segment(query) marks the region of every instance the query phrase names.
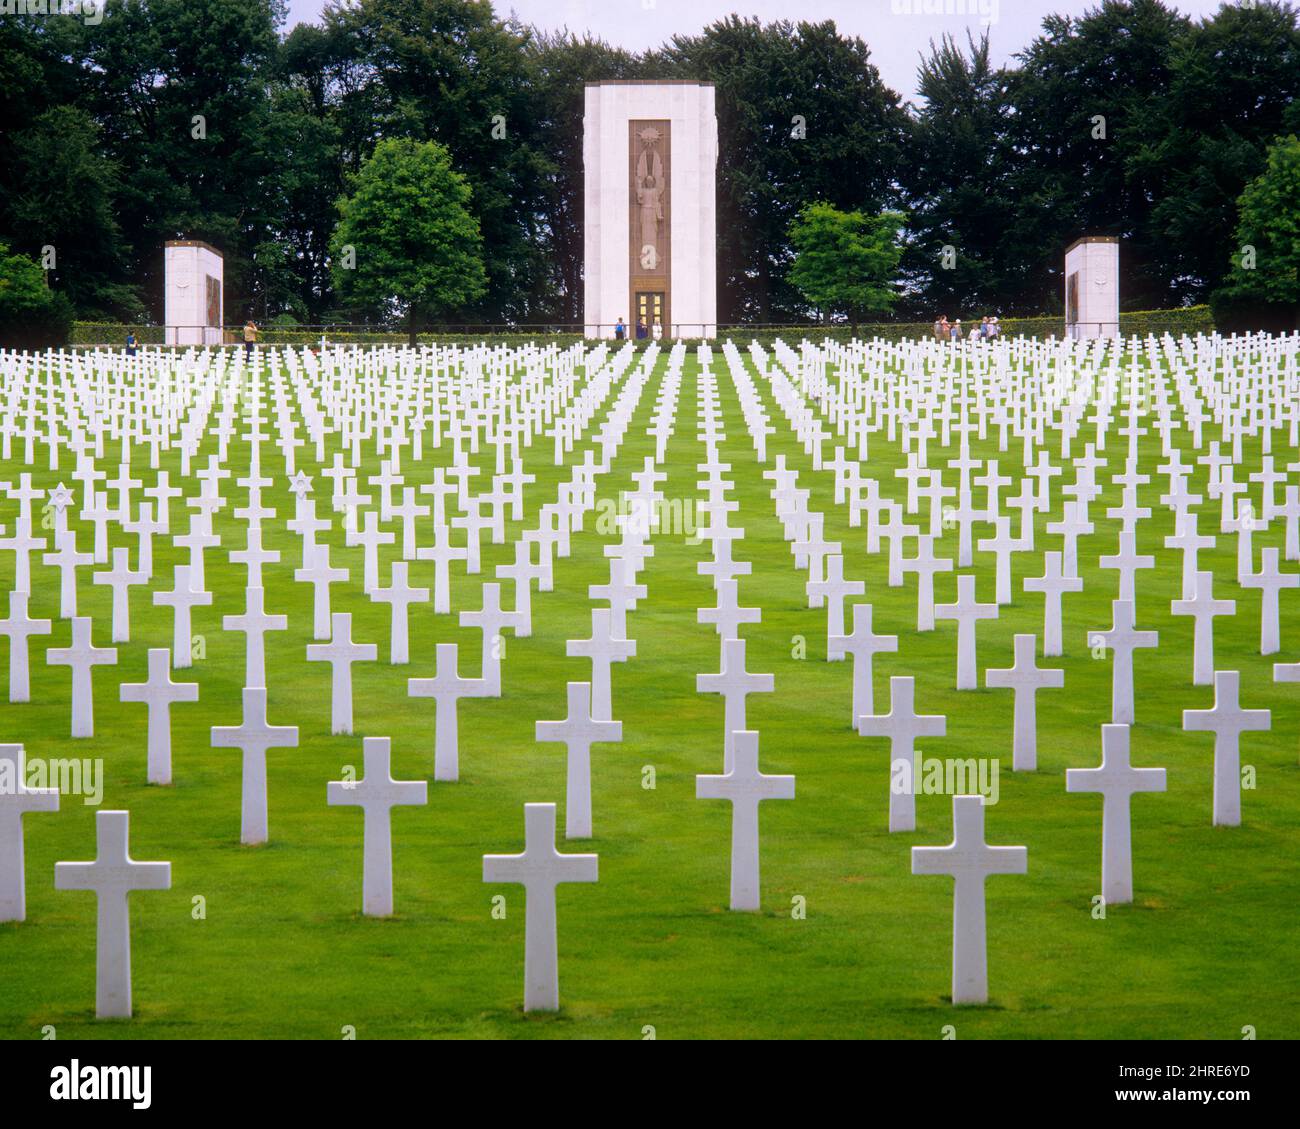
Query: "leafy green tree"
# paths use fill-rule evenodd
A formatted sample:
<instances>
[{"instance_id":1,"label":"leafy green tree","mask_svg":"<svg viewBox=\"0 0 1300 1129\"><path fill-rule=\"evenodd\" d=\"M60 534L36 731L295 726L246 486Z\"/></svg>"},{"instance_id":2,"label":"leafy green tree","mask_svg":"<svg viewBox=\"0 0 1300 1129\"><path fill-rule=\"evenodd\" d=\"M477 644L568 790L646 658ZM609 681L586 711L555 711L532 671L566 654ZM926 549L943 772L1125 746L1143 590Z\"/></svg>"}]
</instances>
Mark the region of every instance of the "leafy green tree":
<instances>
[{"instance_id":1,"label":"leafy green tree","mask_svg":"<svg viewBox=\"0 0 1300 1129\"><path fill-rule=\"evenodd\" d=\"M485 293L487 283L479 224L471 212L471 190L466 179L453 168L449 150L436 143L393 138L380 142L357 176L353 194L339 202L341 218L331 243L336 288L364 307L404 315L412 345L425 318L441 316L470 305Z\"/></svg>"},{"instance_id":2,"label":"leafy green tree","mask_svg":"<svg viewBox=\"0 0 1300 1129\"><path fill-rule=\"evenodd\" d=\"M1235 234L1236 249L1231 258L1232 270L1220 295L1235 305L1278 306L1288 313L1290 323L1300 329L1300 140L1294 135L1279 141L1269 150L1265 172L1245 188L1238 203L1238 221Z\"/></svg>"},{"instance_id":3,"label":"leafy green tree","mask_svg":"<svg viewBox=\"0 0 1300 1129\"><path fill-rule=\"evenodd\" d=\"M68 340L74 311L67 297L49 289L40 265L31 258L11 253L6 243L0 242L0 347L33 349L62 345Z\"/></svg>"},{"instance_id":4,"label":"leafy green tree","mask_svg":"<svg viewBox=\"0 0 1300 1129\"><path fill-rule=\"evenodd\" d=\"M789 281L820 311L844 312L855 322L865 315L889 313L898 297L893 285L903 249L897 239L905 219L901 213L887 212L873 217L857 212L844 212L823 201L806 205L791 226L790 239L796 255L788 273Z\"/></svg>"}]
</instances>

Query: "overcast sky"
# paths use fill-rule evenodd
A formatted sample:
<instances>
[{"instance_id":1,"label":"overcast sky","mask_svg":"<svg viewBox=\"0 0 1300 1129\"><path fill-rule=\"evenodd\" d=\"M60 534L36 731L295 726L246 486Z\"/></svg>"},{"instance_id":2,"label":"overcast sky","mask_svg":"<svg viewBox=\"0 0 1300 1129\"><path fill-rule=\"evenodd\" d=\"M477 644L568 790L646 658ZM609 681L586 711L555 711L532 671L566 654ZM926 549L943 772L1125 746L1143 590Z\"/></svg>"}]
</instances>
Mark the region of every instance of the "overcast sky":
<instances>
[{"instance_id":1,"label":"overcast sky","mask_svg":"<svg viewBox=\"0 0 1300 1129\"><path fill-rule=\"evenodd\" d=\"M1006 61L1036 36L1044 16L1050 13L1077 15L1099 5L1099 0L493 0L498 15L513 10L522 22L550 31L566 27L577 33L588 32L613 44L637 51L660 45L675 33L692 34L732 12L769 22L779 19L834 20L842 32L864 38L884 81L907 99L914 98L918 56L928 49L928 43L950 32L964 45L968 27L977 35L987 26L996 62ZM326 0L290 0L289 24L317 20ZM1214 14L1222 0L1177 0L1176 8L1193 18ZM924 14L926 8L955 14Z\"/></svg>"}]
</instances>

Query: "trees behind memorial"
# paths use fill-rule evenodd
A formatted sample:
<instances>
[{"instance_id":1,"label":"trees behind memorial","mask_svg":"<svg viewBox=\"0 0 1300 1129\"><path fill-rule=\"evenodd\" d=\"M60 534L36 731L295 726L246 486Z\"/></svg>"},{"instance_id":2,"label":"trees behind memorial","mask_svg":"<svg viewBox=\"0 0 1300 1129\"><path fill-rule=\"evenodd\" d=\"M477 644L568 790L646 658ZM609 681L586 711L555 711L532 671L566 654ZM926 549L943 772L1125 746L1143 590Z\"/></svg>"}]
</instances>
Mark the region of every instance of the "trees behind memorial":
<instances>
[{"instance_id":1,"label":"trees behind memorial","mask_svg":"<svg viewBox=\"0 0 1300 1129\"><path fill-rule=\"evenodd\" d=\"M336 291L329 252L344 186L384 137L440 142L469 183L488 276L483 296L446 316L462 323L572 323L581 318L583 82L615 78L711 80L718 107L718 315L720 322L801 320L813 311L792 280L791 221L812 200L870 215L897 208L910 216L897 312L906 318L935 310L1035 314L1060 308L1060 252L1079 233L1114 235L1123 239L1121 291L1127 309L1203 301L1226 284L1238 221L1236 198L1264 171L1268 146L1300 128L1300 34L1293 6L1225 4L1213 17L1192 22L1157 0L1106 0L1079 18L1048 17L1036 39L1008 67L994 67L983 44L940 41L921 62L915 106L881 83L867 44L826 24L728 19L637 54L565 35L540 36L478 0L357 0L283 36L284 5L276 0L110 0L104 20L18 19L0 21L0 238L31 258L55 248L49 280L85 318L161 316L161 244L179 236L209 240L226 255L226 310L234 318L352 321L364 314Z\"/></svg>"},{"instance_id":2,"label":"trees behind memorial","mask_svg":"<svg viewBox=\"0 0 1300 1129\"><path fill-rule=\"evenodd\" d=\"M768 25L732 16L691 37L676 36L657 55L668 68L664 77L687 78L715 83L719 131L718 188L718 316L721 322L747 321L766 322L806 317L810 309L788 275L793 255L789 231L802 206L819 199L839 208L874 214L899 201L897 177L907 139L908 120L898 95L883 84L863 40L838 34L834 24L783 21Z\"/></svg>"}]
</instances>

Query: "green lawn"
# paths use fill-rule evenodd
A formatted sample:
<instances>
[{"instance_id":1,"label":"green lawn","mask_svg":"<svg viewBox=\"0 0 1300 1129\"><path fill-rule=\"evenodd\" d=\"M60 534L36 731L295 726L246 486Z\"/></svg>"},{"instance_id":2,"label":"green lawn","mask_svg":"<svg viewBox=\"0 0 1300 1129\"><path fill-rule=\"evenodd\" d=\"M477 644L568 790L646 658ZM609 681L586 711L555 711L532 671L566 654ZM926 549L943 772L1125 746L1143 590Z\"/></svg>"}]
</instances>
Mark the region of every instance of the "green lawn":
<instances>
[{"instance_id":1,"label":"green lawn","mask_svg":"<svg viewBox=\"0 0 1300 1129\"><path fill-rule=\"evenodd\" d=\"M1156 555L1158 569L1138 575L1138 626L1160 631L1159 650L1137 652L1133 764L1168 768L1168 792L1133 800L1134 903L1094 920L1090 901L1100 888L1101 797L1065 794L1065 769L1100 763L1100 725L1110 719L1110 661L1090 657L1084 632L1109 626L1118 575L1096 566L1117 544L1105 507L1118 504L1124 442L1112 434L1091 536L1079 542L1084 593L1065 597L1064 646L1065 689L1039 693L1039 772L1011 773L1011 691L955 691L955 623L915 633L915 586L887 588L885 554L871 556L832 495L833 473L816 471L760 381L774 427L768 457L784 452L875 608L875 630L899 635L900 653L876 658L876 707L887 708L889 675L916 675L918 712L947 715L948 737L921 743L928 756L1001 758L1000 802L986 811L988 842L1028 846L1029 874L988 881L989 1006L949 1005L952 881L910 875L910 847L950 841L950 798L919 796L916 833L888 834L888 744L858 737L850 725L850 665L825 662L825 611L810 609L720 355L715 362L743 540L734 549L754 570L740 581L741 604L763 607L762 624L745 627L749 670L775 673L775 693L748 699L764 772L797 775L797 800L762 805L762 913L728 912L729 804L695 800L694 775L721 771L722 699L695 693L695 674L719 669L718 637L694 613L713 602L710 579L695 572L708 550L682 536L658 536L642 579L650 595L628 619L639 654L614 672L614 707L625 741L593 749L594 841L556 845L600 854L600 883L559 887L560 1013L523 1015L523 888L482 884L481 855L522 850L524 802L564 800L564 746L534 743L534 721L564 717L566 681L590 678L590 663L565 657L565 640L590 635L588 585L608 578L593 514L555 571L555 591L533 595L533 636L508 642L501 697L460 703L460 783L432 784L434 703L406 697L406 678L432 675L435 641L460 641L461 673L478 673L480 632L414 604L409 667L387 664L389 607L364 599L361 549L344 549L341 528L324 538L352 579L333 588L334 608L353 612L353 640L378 642L381 661L354 666L355 738L329 735L329 665L307 662L312 589L292 579L301 555L279 452L264 445L265 503L279 509L264 538L283 558L266 568L267 610L289 614L290 630L266 636L271 723L300 726L300 747L269 754L269 846L240 846L240 752L209 747L210 726L239 724L244 636L221 631L221 616L243 611L245 572L224 555L243 544L240 489L223 482L222 549L206 554L213 607L194 610L207 657L172 677L201 683L200 702L173 707L174 786L145 784L145 707L116 702L118 682L145 680L146 648L170 645L172 612L132 589L132 643L119 647L119 666L96 668L96 736L69 740L69 670L43 666L43 648L68 644L69 623L59 620L57 572L34 559L32 613L56 620L53 636L33 638L33 703L0 706L0 741L25 743L29 757L103 757L106 808L129 808L134 858L172 861L172 890L132 895L134 1019L94 1020L95 898L53 889L53 863L94 857L94 808L66 795L59 814L26 817L28 921L0 927L0 1035L34 1040L51 1024L61 1038L308 1038L501 1037L714 1038L777 1037L936 1038L952 1023L959 1038L1238 1038L1248 1024L1264 1039L1288 1034L1299 987L1294 932L1300 876L1300 690L1271 682L1272 660L1258 655L1259 593L1235 588L1235 536L1201 557L1239 613L1215 624L1216 667L1242 671L1242 705L1273 709L1273 731L1243 736L1242 761L1258 773L1238 829L1211 827L1212 734L1181 732L1181 710L1210 706L1213 690L1191 686L1191 621L1168 612L1180 585L1181 555L1162 547L1171 526L1155 431L1142 439L1143 503L1155 513L1139 525L1138 550ZM361 735L391 736L394 777L430 779L429 805L393 813L396 917L379 921L361 916L361 812L325 806L326 783L361 761ZM1013 633L1042 631L1042 597L1020 589L1060 538L1045 535L1040 514L1036 552L1015 556L1014 603L978 629L980 670L1010 666ZM698 498L697 365L691 351L665 466L668 498ZM646 432L667 365L662 356L598 498L614 498L655 447ZM511 541L557 493L550 439L526 450L528 521L508 526ZM479 586L514 550L484 542L481 575L454 568L454 608L479 608ZM866 468L887 495L902 497L901 450L877 432ZM80 613L95 615L97 645L108 645L110 593L81 570ZM1300 592L1282 593L1282 662L1300 659ZM0 479L32 469L39 488L71 480L71 455L57 472L23 466L18 441ZM1018 477L1021 443L999 453L994 430L973 452ZM185 555L156 538L153 587L171 588L171 566ZM402 468L412 485L451 461L447 444ZM992 557L976 553L980 600L993 599ZM1202 531L1218 531L1218 501L1199 506ZM489 486L493 452L482 448L475 489ZM1238 481L1259 465L1259 442L1247 444ZM936 578L936 601L956 598L952 572ZM432 586L432 564L413 561L410 582ZM233 441L227 466L246 469L247 444ZM1273 447L1280 468L1297 457L1278 432ZM0 591L12 582L13 553L0 554ZM328 509L328 480L316 477L318 510ZM581 460L611 395L572 457ZM17 503L3 501L0 519L11 532ZM1255 545L1282 545L1279 521ZM111 442L99 465L115 472L119 455ZM367 444L364 475L378 472L378 455ZM153 481L141 447L132 472ZM505 921L490 914L497 894L508 899ZM931 466L956 455L931 443ZM1191 462L1189 432L1173 437ZM74 522L87 550L92 527ZM955 557L955 532L938 549ZM299 464L317 474L308 446Z\"/></svg>"}]
</instances>

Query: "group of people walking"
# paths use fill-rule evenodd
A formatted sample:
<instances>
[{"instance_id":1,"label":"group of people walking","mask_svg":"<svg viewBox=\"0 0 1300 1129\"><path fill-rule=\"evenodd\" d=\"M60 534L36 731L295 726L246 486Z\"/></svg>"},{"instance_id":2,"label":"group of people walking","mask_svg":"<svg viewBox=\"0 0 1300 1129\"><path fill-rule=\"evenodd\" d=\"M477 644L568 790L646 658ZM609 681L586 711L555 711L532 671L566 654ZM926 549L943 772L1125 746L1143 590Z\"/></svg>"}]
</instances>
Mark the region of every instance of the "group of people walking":
<instances>
[{"instance_id":1,"label":"group of people walking","mask_svg":"<svg viewBox=\"0 0 1300 1129\"><path fill-rule=\"evenodd\" d=\"M945 313L941 314L934 323L933 332L937 341L984 340L1000 337L1001 330L997 316L984 316L978 325L972 324L968 331L963 331L961 319L956 319L950 323Z\"/></svg>"}]
</instances>

